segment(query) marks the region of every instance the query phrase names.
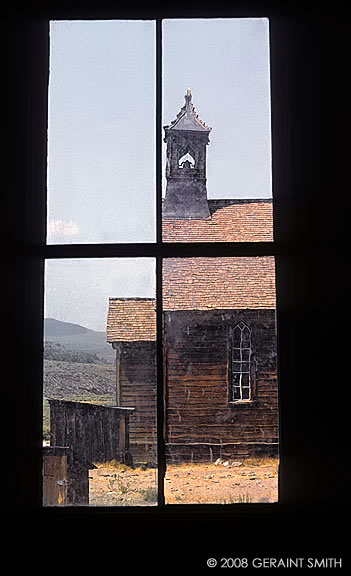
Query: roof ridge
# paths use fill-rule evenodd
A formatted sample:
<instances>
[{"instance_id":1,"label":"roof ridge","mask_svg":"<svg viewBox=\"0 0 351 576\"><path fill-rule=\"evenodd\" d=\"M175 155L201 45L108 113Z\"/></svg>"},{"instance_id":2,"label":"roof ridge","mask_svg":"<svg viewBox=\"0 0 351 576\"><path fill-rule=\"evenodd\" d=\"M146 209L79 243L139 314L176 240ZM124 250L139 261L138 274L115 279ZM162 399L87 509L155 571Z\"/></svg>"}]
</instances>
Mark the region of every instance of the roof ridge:
<instances>
[{"instance_id":1,"label":"roof ridge","mask_svg":"<svg viewBox=\"0 0 351 576\"><path fill-rule=\"evenodd\" d=\"M272 203L274 199L270 198L217 198L208 198L208 202L214 203L218 202L229 203L235 203L239 204L244 203Z\"/></svg>"},{"instance_id":2,"label":"roof ridge","mask_svg":"<svg viewBox=\"0 0 351 576\"><path fill-rule=\"evenodd\" d=\"M155 297L136 297L130 296L132 297L109 297L109 300L112 301L127 301L131 300L136 301L155 301Z\"/></svg>"}]
</instances>

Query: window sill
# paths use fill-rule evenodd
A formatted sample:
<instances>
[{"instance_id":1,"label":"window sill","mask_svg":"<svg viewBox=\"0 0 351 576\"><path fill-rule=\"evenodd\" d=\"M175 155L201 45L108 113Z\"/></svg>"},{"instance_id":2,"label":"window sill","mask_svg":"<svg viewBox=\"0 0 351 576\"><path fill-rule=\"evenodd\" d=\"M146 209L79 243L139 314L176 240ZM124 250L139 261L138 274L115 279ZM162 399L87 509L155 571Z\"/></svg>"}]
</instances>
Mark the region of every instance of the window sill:
<instances>
[{"instance_id":1,"label":"window sill","mask_svg":"<svg viewBox=\"0 0 351 576\"><path fill-rule=\"evenodd\" d=\"M257 404L257 400L239 400L235 401L228 401L228 405L231 407L236 407L238 406L243 407L256 406Z\"/></svg>"}]
</instances>

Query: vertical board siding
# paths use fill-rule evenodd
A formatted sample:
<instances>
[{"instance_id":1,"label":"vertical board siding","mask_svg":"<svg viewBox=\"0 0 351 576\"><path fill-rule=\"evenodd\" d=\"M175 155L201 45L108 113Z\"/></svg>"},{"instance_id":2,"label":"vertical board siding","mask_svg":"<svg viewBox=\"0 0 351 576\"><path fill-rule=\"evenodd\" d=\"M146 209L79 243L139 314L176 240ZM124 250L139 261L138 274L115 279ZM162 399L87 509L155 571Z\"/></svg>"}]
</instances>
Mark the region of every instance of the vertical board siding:
<instances>
[{"instance_id":1,"label":"vertical board siding","mask_svg":"<svg viewBox=\"0 0 351 576\"><path fill-rule=\"evenodd\" d=\"M49 399L50 409L50 442L52 446L68 446L72 452L72 460L89 468L93 462L105 462L115 459L122 462L129 461L129 426L128 422L131 411L124 408L106 406L52 399ZM125 420L125 441L121 445L120 432L120 423L121 419Z\"/></svg>"},{"instance_id":2,"label":"vertical board siding","mask_svg":"<svg viewBox=\"0 0 351 576\"><path fill-rule=\"evenodd\" d=\"M121 351L120 366L121 407L134 407L136 409L130 419L129 426L129 435L130 449L135 463L142 462L155 465L157 461L157 397L156 374L156 349L155 342L140 342L138 343L124 343Z\"/></svg>"}]
</instances>

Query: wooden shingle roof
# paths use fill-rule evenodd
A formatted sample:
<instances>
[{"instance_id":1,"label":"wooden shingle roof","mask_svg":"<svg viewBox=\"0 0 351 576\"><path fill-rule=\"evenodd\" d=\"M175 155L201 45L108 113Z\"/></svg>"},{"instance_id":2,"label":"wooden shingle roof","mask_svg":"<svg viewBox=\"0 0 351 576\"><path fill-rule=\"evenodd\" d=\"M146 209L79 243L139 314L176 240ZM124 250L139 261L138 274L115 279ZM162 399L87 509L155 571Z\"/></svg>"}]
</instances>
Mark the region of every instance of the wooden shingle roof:
<instances>
[{"instance_id":1,"label":"wooden shingle roof","mask_svg":"<svg viewBox=\"0 0 351 576\"><path fill-rule=\"evenodd\" d=\"M219 258L168 258L163 261L163 307L164 311L227 309L274 309L276 305L275 300L275 265L273 257L221 257ZM215 241L232 242L273 241L273 225L272 200L265 200L208 200L212 219L206 220L171 220L163 219L163 241L168 242L190 242ZM156 307L154 299L140 298L110 298L107 323L107 342L155 341L156 337Z\"/></svg>"},{"instance_id":2,"label":"wooden shingle roof","mask_svg":"<svg viewBox=\"0 0 351 576\"><path fill-rule=\"evenodd\" d=\"M179 310L239 309L275 309L275 265L273 257L221 257L219 258L173 258L165 259L163 265L163 298L164 310L174 311Z\"/></svg>"},{"instance_id":3,"label":"wooden shingle roof","mask_svg":"<svg viewBox=\"0 0 351 576\"><path fill-rule=\"evenodd\" d=\"M183 219L163 219L162 224L163 242L256 242L273 240L273 217L272 200L266 200L208 200L211 218L207 220Z\"/></svg>"},{"instance_id":4,"label":"wooden shingle roof","mask_svg":"<svg viewBox=\"0 0 351 576\"><path fill-rule=\"evenodd\" d=\"M137 341L156 341L156 318L155 299L137 298L128 299L124 298L109 298L109 304L107 322L107 342L113 342L122 341L126 342Z\"/></svg>"},{"instance_id":5,"label":"wooden shingle roof","mask_svg":"<svg viewBox=\"0 0 351 576\"><path fill-rule=\"evenodd\" d=\"M168 258L163 261L163 307L165 311L225 309L275 309L275 265L273 257L236 257L222 258ZM110 298L107 325L107 342L126 341L154 341L156 337L156 315L154 299L126 299Z\"/></svg>"}]
</instances>

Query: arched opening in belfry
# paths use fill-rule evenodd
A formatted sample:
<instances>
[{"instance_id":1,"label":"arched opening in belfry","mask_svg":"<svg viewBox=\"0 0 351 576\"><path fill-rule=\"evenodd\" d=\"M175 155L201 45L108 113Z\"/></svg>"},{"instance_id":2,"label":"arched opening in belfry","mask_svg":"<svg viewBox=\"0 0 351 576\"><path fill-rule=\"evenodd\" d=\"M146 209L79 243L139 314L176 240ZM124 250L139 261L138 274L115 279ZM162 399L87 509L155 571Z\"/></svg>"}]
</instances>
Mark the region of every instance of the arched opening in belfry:
<instances>
[{"instance_id":1,"label":"arched opening in belfry","mask_svg":"<svg viewBox=\"0 0 351 576\"><path fill-rule=\"evenodd\" d=\"M194 168L195 166L195 160L192 155L188 152L180 158L178 164L179 168L183 168L185 162L189 162L191 168Z\"/></svg>"}]
</instances>

